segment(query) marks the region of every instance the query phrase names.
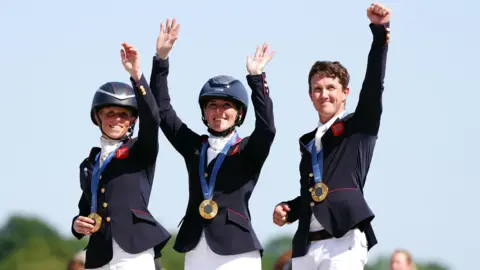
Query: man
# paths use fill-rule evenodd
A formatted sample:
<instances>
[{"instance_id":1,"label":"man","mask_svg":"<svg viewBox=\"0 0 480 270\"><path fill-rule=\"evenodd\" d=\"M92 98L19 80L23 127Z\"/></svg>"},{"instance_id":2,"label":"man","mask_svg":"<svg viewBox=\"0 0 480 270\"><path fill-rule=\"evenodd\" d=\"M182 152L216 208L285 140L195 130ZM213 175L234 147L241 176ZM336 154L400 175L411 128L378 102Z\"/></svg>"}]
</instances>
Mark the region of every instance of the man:
<instances>
[{"instance_id":1,"label":"man","mask_svg":"<svg viewBox=\"0 0 480 270\"><path fill-rule=\"evenodd\" d=\"M300 196L290 201L281 203L275 207L273 217L274 223L280 226L299 220L298 228L293 240L293 269L339 269L352 270L363 269L367 261L367 251L377 243L371 224L374 215L363 197L363 188L370 165L379 128L382 109L382 96L389 37L390 10L379 4L372 4L367 10L367 15L371 22L370 27L373 34L373 41L369 55L366 75L355 112L351 114L345 113L345 104L349 91L349 73L339 62L316 62L311 69L308 79L310 96L313 104L319 115L320 121L318 128L300 137L300 147L302 158L300 163L301 185Z\"/></svg>"}]
</instances>

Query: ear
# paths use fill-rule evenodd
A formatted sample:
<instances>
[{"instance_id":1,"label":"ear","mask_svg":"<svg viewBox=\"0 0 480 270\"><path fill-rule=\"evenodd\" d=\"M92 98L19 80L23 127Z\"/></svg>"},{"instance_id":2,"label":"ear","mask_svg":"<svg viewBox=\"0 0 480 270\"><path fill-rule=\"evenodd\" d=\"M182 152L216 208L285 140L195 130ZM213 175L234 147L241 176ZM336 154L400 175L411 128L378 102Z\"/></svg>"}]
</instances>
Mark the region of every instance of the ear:
<instances>
[{"instance_id":1,"label":"ear","mask_svg":"<svg viewBox=\"0 0 480 270\"><path fill-rule=\"evenodd\" d=\"M312 102L313 102L313 99L312 92L313 91L309 90L309 96Z\"/></svg>"},{"instance_id":2,"label":"ear","mask_svg":"<svg viewBox=\"0 0 480 270\"><path fill-rule=\"evenodd\" d=\"M240 111L239 109L238 113L240 116L241 117L245 116L244 115L244 108L242 107L240 107Z\"/></svg>"},{"instance_id":3,"label":"ear","mask_svg":"<svg viewBox=\"0 0 480 270\"><path fill-rule=\"evenodd\" d=\"M349 95L350 90L348 87L343 90L344 97L343 101L346 101L347 96Z\"/></svg>"}]
</instances>

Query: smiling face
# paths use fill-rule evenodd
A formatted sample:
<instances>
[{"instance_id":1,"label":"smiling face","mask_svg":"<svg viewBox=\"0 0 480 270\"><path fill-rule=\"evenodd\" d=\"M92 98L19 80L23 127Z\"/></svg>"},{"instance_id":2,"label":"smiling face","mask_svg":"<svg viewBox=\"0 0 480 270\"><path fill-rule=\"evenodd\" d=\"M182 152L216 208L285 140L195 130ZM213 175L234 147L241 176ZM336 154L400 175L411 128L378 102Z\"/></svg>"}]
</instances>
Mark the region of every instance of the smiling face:
<instances>
[{"instance_id":1,"label":"smiling face","mask_svg":"<svg viewBox=\"0 0 480 270\"><path fill-rule=\"evenodd\" d=\"M99 126L101 123L102 130L106 135L113 139L119 139L125 136L128 131L128 128L134 123L135 119L131 111L122 107L118 107L111 106L103 108L99 111L97 116L95 117Z\"/></svg>"},{"instance_id":2,"label":"smiling face","mask_svg":"<svg viewBox=\"0 0 480 270\"><path fill-rule=\"evenodd\" d=\"M222 132L228 129L234 125L237 119L238 111L233 102L227 100L219 99L210 99L206 104L204 108L204 114L210 128L218 132Z\"/></svg>"},{"instance_id":3,"label":"smiling face","mask_svg":"<svg viewBox=\"0 0 480 270\"><path fill-rule=\"evenodd\" d=\"M319 115L320 120L323 124L336 115L342 112L345 108L346 100L349 93L348 82L349 84L349 75L347 70L338 62L318 61L311 68L308 79L309 87L309 94L312 102Z\"/></svg>"},{"instance_id":4,"label":"smiling face","mask_svg":"<svg viewBox=\"0 0 480 270\"><path fill-rule=\"evenodd\" d=\"M326 122L339 113L345 109L345 104L347 96L349 92L348 88L344 89L340 82L338 78L323 77L317 74L312 77L311 81L311 85L312 89L310 93L310 97L312 101L314 106L318 113L322 123Z\"/></svg>"}]
</instances>

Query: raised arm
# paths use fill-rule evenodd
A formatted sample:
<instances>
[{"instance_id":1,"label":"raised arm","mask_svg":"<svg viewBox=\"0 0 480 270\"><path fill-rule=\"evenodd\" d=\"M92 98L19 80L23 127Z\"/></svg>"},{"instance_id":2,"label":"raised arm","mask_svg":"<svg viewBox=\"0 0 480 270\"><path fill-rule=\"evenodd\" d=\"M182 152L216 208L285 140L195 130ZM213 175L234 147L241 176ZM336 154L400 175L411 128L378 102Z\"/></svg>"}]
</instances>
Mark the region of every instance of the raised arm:
<instances>
[{"instance_id":1,"label":"raised arm","mask_svg":"<svg viewBox=\"0 0 480 270\"><path fill-rule=\"evenodd\" d=\"M373 40L369 54L366 73L363 83L357 107L353 118L356 124L356 128L360 131L372 135L377 135L378 133L382 111L382 96L384 88L384 79L385 75L389 36L390 10L378 4L372 4L367 10L367 15L371 21L370 28L373 35Z\"/></svg>"},{"instance_id":2,"label":"raised arm","mask_svg":"<svg viewBox=\"0 0 480 270\"><path fill-rule=\"evenodd\" d=\"M138 117L140 120L138 136L138 139L135 143L135 149L138 149L141 153L139 156L143 158L146 163L150 164L155 162L158 154L158 130L160 121L159 117L158 108L151 90L141 70L140 63L140 57L138 51L131 45L123 42L123 50L121 50L121 55L122 63L126 71L130 74L130 78L134 91L138 109Z\"/></svg>"},{"instance_id":3,"label":"raised arm","mask_svg":"<svg viewBox=\"0 0 480 270\"><path fill-rule=\"evenodd\" d=\"M273 105L272 101L270 97L269 88L266 81L266 75L263 70L266 64L271 60L275 53L274 51L269 54L269 45L264 43L263 47L258 46L253 60L249 55L247 59L247 69L248 73L247 77L247 81L252 91L251 98L255 113L255 128L249 139L248 143L244 150L244 156L250 161L247 163L251 165L254 172L259 172L265 161L268 155L275 136L276 130L274 122Z\"/></svg>"},{"instance_id":4,"label":"raised arm","mask_svg":"<svg viewBox=\"0 0 480 270\"><path fill-rule=\"evenodd\" d=\"M160 29L160 33L157 39L156 51L156 55L153 59L151 76L150 81L150 85L156 100L159 111L159 115L161 120L160 127L168 140L179 153L184 156L197 146L200 141L200 136L187 127L177 115L171 104L169 93L167 77L169 72L169 64L168 55L178 37L180 26L174 18L171 23L168 19L165 25L161 24Z\"/></svg>"}]
</instances>

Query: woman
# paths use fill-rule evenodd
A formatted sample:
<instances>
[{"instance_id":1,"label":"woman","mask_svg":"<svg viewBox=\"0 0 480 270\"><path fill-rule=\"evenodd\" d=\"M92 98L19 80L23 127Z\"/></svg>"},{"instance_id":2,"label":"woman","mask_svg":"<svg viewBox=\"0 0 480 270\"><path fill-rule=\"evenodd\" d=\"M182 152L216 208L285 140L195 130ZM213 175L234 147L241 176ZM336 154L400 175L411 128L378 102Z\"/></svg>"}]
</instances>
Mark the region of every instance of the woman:
<instances>
[{"instance_id":1,"label":"woman","mask_svg":"<svg viewBox=\"0 0 480 270\"><path fill-rule=\"evenodd\" d=\"M154 218L147 209L153 180L158 149L158 108L147 82L140 69L140 60L138 52L130 45L124 43L121 55L123 66L131 76L132 87L120 82L109 82L101 86L94 95L90 116L93 123L99 127L101 134L100 140L101 148L93 147L89 156L80 164L80 181L83 192L78 205L80 214L73 219L72 232L79 240L85 235L91 236L87 246L85 268L90 269L155 270L154 259L160 256L160 251L171 236ZM141 119L137 138L131 139L137 118Z\"/></svg>"},{"instance_id":2,"label":"woman","mask_svg":"<svg viewBox=\"0 0 480 270\"><path fill-rule=\"evenodd\" d=\"M252 227L249 207L249 199L258 180L261 169L269 153L275 134L272 103L263 71L264 66L273 57L274 53L268 54L268 45L258 48L254 59L248 58L247 65L248 72L247 81L252 90L252 101L255 111L256 120L255 129L249 137L241 138L236 130L244 121L248 107L248 95L244 86L240 81L229 76L217 76L208 80L200 91L199 100L202 120L208 128L209 135L198 135L184 124L171 106L167 83L168 67L168 54L178 36L179 27L174 19L171 24L168 19L165 28L162 24L157 43L157 54L154 59L151 80L151 86L159 107L162 131L173 146L185 159L189 177L189 200L186 212L174 246L175 251L186 253L185 262L185 269L247 269L252 270L261 269L262 247Z\"/></svg>"},{"instance_id":3,"label":"woman","mask_svg":"<svg viewBox=\"0 0 480 270\"><path fill-rule=\"evenodd\" d=\"M392 270L415 270L416 268L415 264L411 255L407 250L403 250L399 249L394 251L391 257L391 261L390 268Z\"/></svg>"}]
</instances>

